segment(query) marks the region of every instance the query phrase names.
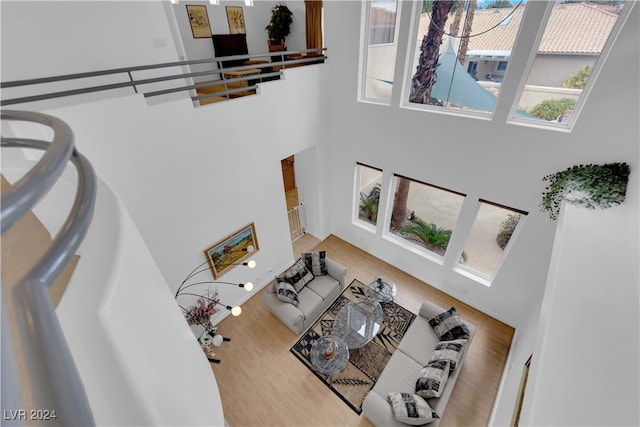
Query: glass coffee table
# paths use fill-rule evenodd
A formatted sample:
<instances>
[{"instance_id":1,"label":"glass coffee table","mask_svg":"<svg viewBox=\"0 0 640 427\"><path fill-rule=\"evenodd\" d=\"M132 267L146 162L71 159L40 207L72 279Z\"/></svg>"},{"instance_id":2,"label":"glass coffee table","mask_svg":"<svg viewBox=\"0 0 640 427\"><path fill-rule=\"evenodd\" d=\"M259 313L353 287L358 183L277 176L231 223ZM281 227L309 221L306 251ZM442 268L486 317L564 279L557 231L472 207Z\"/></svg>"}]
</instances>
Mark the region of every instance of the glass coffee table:
<instances>
[{"instance_id":1,"label":"glass coffee table","mask_svg":"<svg viewBox=\"0 0 640 427\"><path fill-rule=\"evenodd\" d=\"M397 289L396 285L392 282L386 279L380 277L376 277L366 286L366 293L367 297L371 298L380 302L388 303L393 301L397 293Z\"/></svg>"},{"instance_id":2,"label":"glass coffee table","mask_svg":"<svg viewBox=\"0 0 640 427\"><path fill-rule=\"evenodd\" d=\"M333 336L323 336L318 339L311 349L310 354L310 360L317 371L328 376L329 385L332 386L332 375L337 372L341 371L345 368L349 358L349 349L341 338Z\"/></svg>"},{"instance_id":3,"label":"glass coffee table","mask_svg":"<svg viewBox=\"0 0 640 427\"><path fill-rule=\"evenodd\" d=\"M360 349L374 338L380 329L383 318L383 311L378 301L371 299L360 299L347 303L338 313L335 318L332 331L334 336L341 338L349 349Z\"/></svg>"}]
</instances>

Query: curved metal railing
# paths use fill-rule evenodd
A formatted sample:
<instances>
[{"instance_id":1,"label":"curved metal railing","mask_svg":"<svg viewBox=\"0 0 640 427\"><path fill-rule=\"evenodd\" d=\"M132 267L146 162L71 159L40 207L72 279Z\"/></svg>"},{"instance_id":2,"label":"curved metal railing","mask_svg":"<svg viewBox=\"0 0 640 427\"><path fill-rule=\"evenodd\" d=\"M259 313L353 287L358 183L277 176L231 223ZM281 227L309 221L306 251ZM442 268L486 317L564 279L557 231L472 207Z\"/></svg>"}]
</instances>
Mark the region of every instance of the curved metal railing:
<instances>
[{"instance_id":1,"label":"curved metal railing","mask_svg":"<svg viewBox=\"0 0 640 427\"><path fill-rule=\"evenodd\" d=\"M48 126L54 130L54 136L52 142L30 139L0 137L1 146L41 149L46 151L39 162L10 189L2 195L1 221L3 233L32 208L54 185L64 170L69 160L75 165L78 173L78 181L75 199L68 217L46 252L15 287L16 313L21 313L20 332L39 353L39 358L44 363L48 376L38 381L46 381L56 391L53 397L56 404L56 414L63 425L75 425L90 426L95 424L86 394L48 292L49 286L55 281L72 259L89 229L95 206L97 180L92 164L74 148L73 133L66 123L54 117L40 113L3 110L0 120L32 122ZM12 375L11 383L5 384L3 368L3 414L11 414L10 410L20 409L4 406L12 404L4 398L8 394L19 394L19 379ZM2 336L2 353L14 347L13 340L4 329Z\"/></svg>"}]
</instances>

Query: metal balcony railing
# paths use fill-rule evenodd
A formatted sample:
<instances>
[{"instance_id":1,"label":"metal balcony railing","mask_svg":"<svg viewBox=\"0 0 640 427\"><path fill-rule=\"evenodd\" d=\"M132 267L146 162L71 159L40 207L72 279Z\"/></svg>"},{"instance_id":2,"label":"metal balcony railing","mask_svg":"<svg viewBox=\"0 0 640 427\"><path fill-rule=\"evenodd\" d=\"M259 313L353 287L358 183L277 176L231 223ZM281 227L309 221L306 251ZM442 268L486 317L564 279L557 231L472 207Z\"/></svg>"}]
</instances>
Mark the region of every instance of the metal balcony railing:
<instances>
[{"instance_id":1,"label":"metal balcony railing","mask_svg":"<svg viewBox=\"0 0 640 427\"><path fill-rule=\"evenodd\" d=\"M70 262L88 231L93 215L96 196L96 175L89 161L74 149L73 133L66 123L54 117L40 113L3 110L0 116L3 121L25 121L48 126L54 131L52 142L31 139L0 137L1 147L15 147L45 150L44 154L33 168L1 195L1 227L2 233L11 228L20 218L31 210L49 191L60 177L70 161L74 164L78 173L77 188L74 202L68 217L46 252L16 285L10 299L14 303L20 337L12 336L6 317L6 297L3 285L2 312L2 408L5 420L23 422L32 419L30 412L25 410L20 398L24 386L17 374L14 339L24 341L30 350L29 358L44 366L47 374L45 378L26 379L26 384L39 387L48 387L53 390L57 421L64 425L90 426L95 424L85 391L48 292L49 288ZM23 375L30 376L29 366Z\"/></svg>"},{"instance_id":2,"label":"metal balcony railing","mask_svg":"<svg viewBox=\"0 0 640 427\"><path fill-rule=\"evenodd\" d=\"M195 102L215 96L228 96L241 91L255 90L259 82L280 78L282 69L295 66L324 62L326 48L241 55L194 60L190 60L121 68L40 78L4 82L0 83L0 88L5 92L14 91L18 88L31 88L62 82L72 87L61 90L45 90L41 93L30 95L7 96L3 93L0 106L7 106L98 92L111 91L130 87L134 93L141 93L147 98L181 92L192 92L191 99ZM261 69L261 74L228 78L225 73L236 71L245 71L251 69ZM225 89L211 94L194 94L198 89L221 84L225 85ZM82 86L86 81L97 78L109 78L122 80L114 83L100 83L86 86ZM200 68L211 65L212 69L176 73L172 73L176 67L187 67ZM221 64L229 60L246 60L249 64L225 68ZM227 87L229 83L246 81L248 85L239 89ZM160 83L174 85L168 88L154 89ZM159 74L152 77L135 77L149 72ZM194 83L194 79L201 79L205 81Z\"/></svg>"}]
</instances>

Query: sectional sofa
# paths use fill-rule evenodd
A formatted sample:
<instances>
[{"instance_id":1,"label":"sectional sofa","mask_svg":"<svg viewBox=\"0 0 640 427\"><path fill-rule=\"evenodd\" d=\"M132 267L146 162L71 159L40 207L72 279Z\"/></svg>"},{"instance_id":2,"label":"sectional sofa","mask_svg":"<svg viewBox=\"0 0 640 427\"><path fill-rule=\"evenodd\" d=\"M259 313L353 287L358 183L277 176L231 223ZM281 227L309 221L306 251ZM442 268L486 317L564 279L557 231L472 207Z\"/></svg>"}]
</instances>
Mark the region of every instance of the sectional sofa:
<instances>
[{"instance_id":1,"label":"sectional sofa","mask_svg":"<svg viewBox=\"0 0 640 427\"><path fill-rule=\"evenodd\" d=\"M430 427L438 427L447 404L476 330L472 324L462 320L453 308L446 310L430 302L423 302L418 315L407 331L373 388L365 398L362 407L364 416L377 426L400 426L426 424ZM426 418L406 416L408 414L395 414L390 398L391 393L398 399L398 393L404 393L403 398L416 394L416 384L418 379L424 373L423 368L434 359L447 360L447 354L454 354L457 361L453 370L449 369L445 384L440 386L441 395L436 398L424 398L430 410ZM451 322L451 317L436 327L431 325L445 313L453 313L457 315L456 319L464 324L466 331L454 330L447 336L439 336L447 322ZM429 382L428 388L432 387L433 382ZM465 335L464 339L457 338Z\"/></svg>"}]
</instances>

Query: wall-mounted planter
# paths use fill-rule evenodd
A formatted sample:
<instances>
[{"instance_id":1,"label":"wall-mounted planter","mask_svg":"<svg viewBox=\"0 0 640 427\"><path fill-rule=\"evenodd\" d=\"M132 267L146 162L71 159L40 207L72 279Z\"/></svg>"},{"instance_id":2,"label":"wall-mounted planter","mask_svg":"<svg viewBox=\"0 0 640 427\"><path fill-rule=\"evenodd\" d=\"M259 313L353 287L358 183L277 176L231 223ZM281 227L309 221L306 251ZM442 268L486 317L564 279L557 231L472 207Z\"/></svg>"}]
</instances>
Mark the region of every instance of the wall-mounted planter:
<instances>
[{"instance_id":1,"label":"wall-mounted planter","mask_svg":"<svg viewBox=\"0 0 640 427\"><path fill-rule=\"evenodd\" d=\"M542 180L550 182L542 194L541 209L549 213L551 219L556 220L560 211L560 205L563 200L573 204L591 209L600 208L606 208L621 204L625 199L630 168L627 163L612 163L601 165L577 165L556 173L545 176Z\"/></svg>"}]
</instances>

